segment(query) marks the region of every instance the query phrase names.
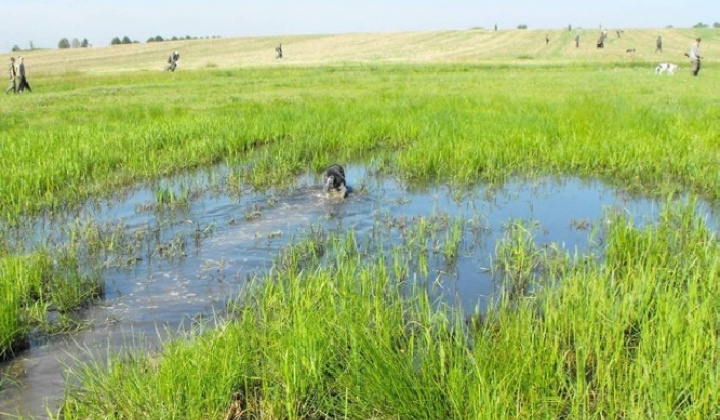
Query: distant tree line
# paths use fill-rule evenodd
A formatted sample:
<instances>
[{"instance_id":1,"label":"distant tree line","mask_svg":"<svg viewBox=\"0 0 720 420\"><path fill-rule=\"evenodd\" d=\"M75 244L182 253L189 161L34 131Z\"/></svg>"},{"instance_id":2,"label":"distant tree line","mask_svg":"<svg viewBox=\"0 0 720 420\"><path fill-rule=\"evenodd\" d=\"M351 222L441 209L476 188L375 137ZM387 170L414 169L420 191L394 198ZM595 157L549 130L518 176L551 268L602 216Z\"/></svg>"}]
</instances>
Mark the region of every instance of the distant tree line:
<instances>
[{"instance_id":1,"label":"distant tree line","mask_svg":"<svg viewBox=\"0 0 720 420\"><path fill-rule=\"evenodd\" d=\"M174 36L171 38L164 38L158 34L157 36L149 38L146 42L149 43L157 42L174 41L190 40L197 39L211 39L220 38L220 36L192 37L189 34L184 37L180 37Z\"/></svg>"},{"instance_id":2,"label":"distant tree line","mask_svg":"<svg viewBox=\"0 0 720 420\"><path fill-rule=\"evenodd\" d=\"M66 38L62 38L58 44L58 49L77 48L88 48L90 45L89 41L86 38L81 41L74 37L71 41Z\"/></svg>"},{"instance_id":3,"label":"distant tree line","mask_svg":"<svg viewBox=\"0 0 720 420\"><path fill-rule=\"evenodd\" d=\"M173 36L172 38L164 38L158 34L157 36L151 37L146 41L148 43L170 41L176 41L197 39L201 39L220 38L220 36L204 37L192 37L189 35L182 37ZM132 40L127 36L121 37L123 38L116 37L111 40L110 45L114 45L129 44L140 43L136 40Z\"/></svg>"},{"instance_id":4,"label":"distant tree line","mask_svg":"<svg viewBox=\"0 0 720 420\"><path fill-rule=\"evenodd\" d=\"M13 44L12 51L15 52L22 51L23 49L16 44L14 46ZM29 50L31 50L31 51L36 49L32 40L29 43Z\"/></svg>"},{"instance_id":5,"label":"distant tree line","mask_svg":"<svg viewBox=\"0 0 720 420\"><path fill-rule=\"evenodd\" d=\"M122 39L118 37L113 38L110 43L110 45L130 44L137 43L138 43L138 41L134 41L129 38L128 36L124 36Z\"/></svg>"}]
</instances>

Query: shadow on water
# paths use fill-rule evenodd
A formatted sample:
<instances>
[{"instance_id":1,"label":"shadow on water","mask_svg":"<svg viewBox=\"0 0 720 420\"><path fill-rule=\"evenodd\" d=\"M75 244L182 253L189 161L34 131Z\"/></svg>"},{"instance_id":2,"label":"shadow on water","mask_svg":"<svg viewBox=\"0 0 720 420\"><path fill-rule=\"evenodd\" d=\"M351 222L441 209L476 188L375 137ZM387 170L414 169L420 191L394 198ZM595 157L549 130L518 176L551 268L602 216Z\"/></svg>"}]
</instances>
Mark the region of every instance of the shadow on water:
<instances>
[{"instance_id":1,"label":"shadow on water","mask_svg":"<svg viewBox=\"0 0 720 420\"><path fill-rule=\"evenodd\" d=\"M223 166L207 172L175 177L106 202L95 202L75 212L36 221L17 237L29 248L33 241L61 244L73 238L69 225L81 230L91 225L110 232L120 231L117 238L132 238L125 253L100 255L105 285L105 300L82 313L93 327L70 335L35 339L30 348L2 366L2 374L15 384L0 392L0 413L45 416L45 405L54 406L63 393L65 366L89 355L140 347L155 348L164 337L187 326L222 313L228 301L236 295L249 278L267 271L283 246L312 226L339 232L352 228L360 238L382 230L389 242L402 243L402 227L430 218L462 219L464 223L458 258L451 268L442 262L441 253L430 263L433 292L469 311L484 306L499 287L493 276L495 247L511 220L528 220L536 226L536 243L551 244L572 254L589 252L593 247L591 231L594 225L601 222L608 211L621 211L638 226L654 222L664 204L655 200L634 198L597 182L587 182L576 178L520 180L495 188L480 186L463 192L446 186L412 188L393 180L373 176L365 166L349 166L346 174L353 191L346 199L325 196L316 173L300 176L294 189L261 193L231 190L226 184L228 172ZM711 209L704 205L697 213L714 217Z\"/></svg>"}]
</instances>

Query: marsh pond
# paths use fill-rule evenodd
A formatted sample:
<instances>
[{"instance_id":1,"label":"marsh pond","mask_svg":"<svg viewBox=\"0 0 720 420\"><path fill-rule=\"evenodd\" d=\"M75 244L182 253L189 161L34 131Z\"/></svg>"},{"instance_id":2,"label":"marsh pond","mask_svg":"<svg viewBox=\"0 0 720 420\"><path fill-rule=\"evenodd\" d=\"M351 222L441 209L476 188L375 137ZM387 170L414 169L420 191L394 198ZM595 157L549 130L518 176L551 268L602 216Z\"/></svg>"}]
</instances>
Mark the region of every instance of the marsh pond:
<instances>
[{"instance_id":1,"label":"marsh pond","mask_svg":"<svg viewBox=\"0 0 720 420\"><path fill-rule=\"evenodd\" d=\"M36 244L51 243L60 246L90 232L116 241L111 251L91 253L93 266L101 272L103 297L74 315L81 327L75 332L49 335L33 334L29 347L1 365L3 379L0 391L0 413L42 417L62 399L67 373L78 362L129 349L157 349L165 338L199 324L209 325L222 318L226 306L250 280L270 270L282 249L295 239L323 231L354 231L358 238L379 236L391 246L407 244L412 241L405 233L409 226L426 225L429 233L422 244L428 256L427 286L434 297L469 312L482 309L504 287L497 252L512 226L522 226L540 248L561 250L572 255L597 256L602 253L602 223L608 223L608 214L620 212L635 225L653 224L665 203L661 200L639 198L596 181L575 178L516 180L497 186L479 185L462 189L446 185L414 186L372 173L365 165L346 166L350 194L345 198L326 196L316 173L301 174L292 186L262 192L227 189L225 167L180 175L125 192L112 199L88 204L83 208L26 221L19 240L29 249ZM698 213L714 221L713 209L700 203Z\"/></svg>"}]
</instances>

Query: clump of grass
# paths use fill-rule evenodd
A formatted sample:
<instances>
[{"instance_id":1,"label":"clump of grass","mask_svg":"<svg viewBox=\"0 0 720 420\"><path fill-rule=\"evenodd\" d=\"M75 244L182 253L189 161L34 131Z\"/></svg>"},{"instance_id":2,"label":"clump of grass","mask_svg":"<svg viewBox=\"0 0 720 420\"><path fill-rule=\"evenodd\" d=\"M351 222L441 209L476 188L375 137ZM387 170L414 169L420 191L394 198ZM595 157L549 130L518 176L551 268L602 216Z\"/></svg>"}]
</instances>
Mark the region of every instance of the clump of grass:
<instances>
[{"instance_id":1,"label":"clump of grass","mask_svg":"<svg viewBox=\"0 0 720 420\"><path fill-rule=\"evenodd\" d=\"M32 329L56 332L76 329L79 324L66 315L86 305L103 294L103 286L97 277L82 275L77 260L65 257L54 259L48 252L39 251L26 256L7 256L0 259L0 318L0 360L10 357L14 352L27 346L27 338Z\"/></svg>"},{"instance_id":2,"label":"clump of grass","mask_svg":"<svg viewBox=\"0 0 720 420\"><path fill-rule=\"evenodd\" d=\"M33 262L21 257L2 257L0 261L0 361L10 357L17 350L26 346L28 329L22 318L23 301L32 285L33 281L24 276L27 271L26 265L34 266Z\"/></svg>"},{"instance_id":3,"label":"clump of grass","mask_svg":"<svg viewBox=\"0 0 720 420\"><path fill-rule=\"evenodd\" d=\"M187 256L188 238L188 234L184 232L178 232L174 237L167 241L157 243L154 250L150 256L150 257L157 256L170 260L181 259Z\"/></svg>"},{"instance_id":4,"label":"clump of grass","mask_svg":"<svg viewBox=\"0 0 720 420\"><path fill-rule=\"evenodd\" d=\"M307 231L305 239L291 246L284 247L274 262L274 268L279 270L279 274L295 273L300 272L309 267L314 267L318 265L326 250L327 232L319 226L311 226Z\"/></svg>"},{"instance_id":5,"label":"clump of grass","mask_svg":"<svg viewBox=\"0 0 720 420\"><path fill-rule=\"evenodd\" d=\"M528 292L531 284L535 281L541 261L542 255L534 240L534 236L537 226L531 222L516 220L509 223L506 229L505 238L496 244L496 265L499 271L502 272L505 285L510 295L523 295Z\"/></svg>"},{"instance_id":6,"label":"clump of grass","mask_svg":"<svg viewBox=\"0 0 720 420\"><path fill-rule=\"evenodd\" d=\"M31 331L53 333L73 331L86 326L86 322L74 314L104 294L104 285L101 278L93 273L85 274L75 253L65 251L54 255L46 250L39 250L31 254L22 256L7 256L0 258L0 321L0 360L10 357L14 352L27 346L27 339Z\"/></svg>"},{"instance_id":7,"label":"clump of grass","mask_svg":"<svg viewBox=\"0 0 720 420\"><path fill-rule=\"evenodd\" d=\"M96 273L83 274L80 262L76 254L66 254L59 257L53 270L53 280L46 285L48 294L55 310L62 313L70 312L87 305L104 294L103 281Z\"/></svg>"},{"instance_id":8,"label":"clump of grass","mask_svg":"<svg viewBox=\"0 0 720 420\"><path fill-rule=\"evenodd\" d=\"M506 228L504 237L496 243L495 258L496 275L499 276L504 296L511 300L537 292L539 287L543 285L554 287L559 279L565 277L570 269L572 262L566 250L562 249L557 243L538 244L535 237L539 227L536 221L516 220L511 220ZM593 259L592 254L581 258Z\"/></svg>"},{"instance_id":9,"label":"clump of grass","mask_svg":"<svg viewBox=\"0 0 720 420\"><path fill-rule=\"evenodd\" d=\"M190 190L186 185L182 184L178 191L167 185L161 185L155 188L154 192L158 207L171 206L188 206L190 201Z\"/></svg>"},{"instance_id":10,"label":"clump of grass","mask_svg":"<svg viewBox=\"0 0 720 420\"><path fill-rule=\"evenodd\" d=\"M455 266L460 255L460 250L464 235L464 221L461 219L456 219L452 224L449 231L447 232L443 247L443 255L445 259L445 263L449 268Z\"/></svg>"}]
</instances>

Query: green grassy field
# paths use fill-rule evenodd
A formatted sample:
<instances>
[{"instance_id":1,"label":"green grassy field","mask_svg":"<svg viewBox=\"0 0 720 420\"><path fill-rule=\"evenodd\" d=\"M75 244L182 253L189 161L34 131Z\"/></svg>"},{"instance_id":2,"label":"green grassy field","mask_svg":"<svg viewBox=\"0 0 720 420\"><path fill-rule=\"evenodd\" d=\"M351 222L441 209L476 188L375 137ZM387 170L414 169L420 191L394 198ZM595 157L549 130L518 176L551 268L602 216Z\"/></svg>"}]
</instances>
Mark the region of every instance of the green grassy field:
<instances>
[{"instance_id":1,"label":"green grassy field","mask_svg":"<svg viewBox=\"0 0 720 420\"><path fill-rule=\"evenodd\" d=\"M25 54L33 93L6 97L0 104L0 145L6 168L0 175L0 213L3 217L0 307L2 358L24 345L30 328L64 330L73 326L43 326L49 307L67 313L103 293L95 273L86 274L78 264L77 248L17 249L8 239L23 215L58 212L94 198L111 197L141 181L225 161L232 169L231 181L265 189L270 179L289 178L308 169L319 170L330 161L368 163L407 182L464 185L551 174L598 178L639 194L668 197L684 193L716 203L720 189L718 142L719 67L713 53L720 32L668 29L628 31L601 51L594 49L595 31L581 31L582 49L574 48L574 31L467 31L210 40L59 51L35 51ZM524 282L522 263L535 260L548 266L537 295L505 298L498 306L469 320L433 302L404 275L418 270L408 248L390 249L378 261L353 238L311 237L279 258L274 276L259 280L238 303L234 320L196 339L171 343L160 353L88 367L60 410L66 418L219 418L233 405L247 418L516 418L521 417L706 418L718 415L717 320L718 263L716 239L691 209L670 206L660 226L637 229L620 219L606 232L604 261L549 258L520 238L509 237L496 256ZM683 54L696 34L702 36L706 62L699 78L691 78ZM682 69L673 77L652 74L657 61L676 61ZM180 71L163 73L164 57L175 48L182 54ZM335 264L317 264L319 248L338 256ZM666 46L663 55L653 53L655 36L662 33ZM272 48L282 41L288 58L275 61Z\"/></svg>"}]
</instances>

